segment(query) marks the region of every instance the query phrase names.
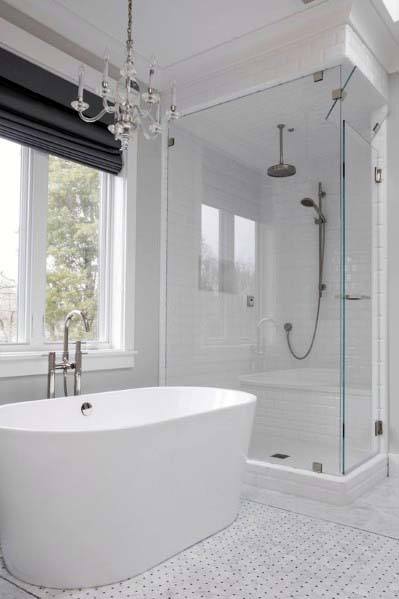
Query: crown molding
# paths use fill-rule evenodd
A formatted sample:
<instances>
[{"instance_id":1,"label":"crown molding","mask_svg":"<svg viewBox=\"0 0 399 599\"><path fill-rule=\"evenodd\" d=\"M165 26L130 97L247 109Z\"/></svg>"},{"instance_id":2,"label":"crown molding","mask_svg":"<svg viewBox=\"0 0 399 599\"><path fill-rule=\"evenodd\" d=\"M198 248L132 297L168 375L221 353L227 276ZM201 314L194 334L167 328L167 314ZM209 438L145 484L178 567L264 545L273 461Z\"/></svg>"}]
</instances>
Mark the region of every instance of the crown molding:
<instances>
[{"instance_id":1,"label":"crown molding","mask_svg":"<svg viewBox=\"0 0 399 599\"><path fill-rule=\"evenodd\" d=\"M115 79L119 79L119 69L125 59L125 44L100 30L76 15L54 0L14 0L12 5L4 0L0 0L0 17L57 49L100 72L103 67L103 58L105 50L109 51L111 65L110 74ZM150 60L136 52L136 66L139 79L146 80L148 76L148 69ZM49 24L56 21L58 25L58 32L54 31Z\"/></svg>"},{"instance_id":2,"label":"crown molding","mask_svg":"<svg viewBox=\"0 0 399 599\"><path fill-rule=\"evenodd\" d=\"M176 80L179 88L190 87L201 80L214 79L215 74L234 69L257 59L263 55L273 53L277 54L279 50L293 45L311 37L316 37L322 32L347 23L351 12L353 0L336 0L332 2L325 2L307 11L303 11L260 29L237 38L205 52L164 68L162 72L162 82L163 86L167 81ZM282 51L279 61L283 68L284 62L284 55Z\"/></svg>"},{"instance_id":3,"label":"crown molding","mask_svg":"<svg viewBox=\"0 0 399 599\"><path fill-rule=\"evenodd\" d=\"M388 74L399 71L399 35L397 39L393 32L395 26L383 6L381 6L381 0L354 0L348 21L352 28L363 42L369 49Z\"/></svg>"}]
</instances>

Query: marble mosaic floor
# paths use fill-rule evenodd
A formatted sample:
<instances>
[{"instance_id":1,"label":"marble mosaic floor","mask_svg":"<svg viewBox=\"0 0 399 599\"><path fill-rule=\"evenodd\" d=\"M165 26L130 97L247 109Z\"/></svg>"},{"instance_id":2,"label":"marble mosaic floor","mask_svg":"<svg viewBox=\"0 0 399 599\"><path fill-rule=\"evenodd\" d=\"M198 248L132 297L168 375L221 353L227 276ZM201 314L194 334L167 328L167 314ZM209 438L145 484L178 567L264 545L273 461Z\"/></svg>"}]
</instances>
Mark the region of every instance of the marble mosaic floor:
<instances>
[{"instance_id":1,"label":"marble mosaic floor","mask_svg":"<svg viewBox=\"0 0 399 599\"><path fill-rule=\"evenodd\" d=\"M0 572L0 599L127 599L359 599L399 599L399 540L335 523L244 500L238 519L232 526L185 551L142 575L128 581L99 589L86 589L82 591L59 591L34 587L15 581L2 565Z\"/></svg>"},{"instance_id":2,"label":"marble mosaic floor","mask_svg":"<svg viewBox=\"0 0 399 599\"><path fill-rule=\"evenodd\" d=\"M387 478L382 482L378 483L373 490L365 494L348 506L337 506L314 500L262 489L256 489L244 487L244 497L247 493L250 499L264 504L309 516L318 519L322 519L399 539L399 478L397 474L394 478Z\"/></svg>"}]
</instances>

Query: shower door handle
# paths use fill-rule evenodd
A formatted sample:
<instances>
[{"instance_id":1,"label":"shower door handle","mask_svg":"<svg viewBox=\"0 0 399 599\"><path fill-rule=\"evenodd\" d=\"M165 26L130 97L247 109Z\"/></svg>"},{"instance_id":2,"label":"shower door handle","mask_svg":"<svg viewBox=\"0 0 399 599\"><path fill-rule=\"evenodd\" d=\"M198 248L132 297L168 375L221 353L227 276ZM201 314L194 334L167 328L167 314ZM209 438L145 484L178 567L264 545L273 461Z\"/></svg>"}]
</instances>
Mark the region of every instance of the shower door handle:
<instances>
[{"instance_id":1,"label":"shower door handle","mask_svg":"<svg viewBox=\"0 0 399 599\"><path fill-rule=\"evenodd\" d=\"M335 297L338 299L342 299L342 298L348 301L354 301L367 300L371 300L371 296L362 294L357 295L345 294L344 296L338 295Z\"/></svg>"}]
</instances>

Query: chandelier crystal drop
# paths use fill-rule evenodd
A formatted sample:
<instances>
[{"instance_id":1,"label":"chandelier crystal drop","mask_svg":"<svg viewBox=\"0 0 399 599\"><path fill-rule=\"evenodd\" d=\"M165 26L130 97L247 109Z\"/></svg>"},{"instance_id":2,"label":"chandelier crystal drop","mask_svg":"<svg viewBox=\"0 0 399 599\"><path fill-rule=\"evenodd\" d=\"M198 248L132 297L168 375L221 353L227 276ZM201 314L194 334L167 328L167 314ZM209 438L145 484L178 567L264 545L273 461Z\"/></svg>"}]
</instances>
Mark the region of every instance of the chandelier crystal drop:
<instances>
[{"instance_id":1,"label":"chandelier crystal drop","mask_svg":"<svg viewBox=\"0 0 399 599\"><path fill-rule=\"evenodd\" d=\"M77 111L81 119L87 123L93 123L101 119L108 114L114 115L114 122L107 127L114 136L115 140L120 141L122 151L127 150L130 140L134 138L138 130L141 129L146 139L154 139L160 134L162 125L161 106L161 98L159 93L153 86L155 74L155 60L151 64L149 70L148 86L146 92L141 92L137 77L133 37L132 33L133 23L133 5L132 0L128 0L128 20L126 50L126 59L120 71L121 77L115 86L109 79L109 57L106 53L104 61L104 67L101 88L101 93L103 108L97 115L90 117L85 114L90 107L84 99L84 67L80 66L79 73L78 99L70 103L72 108ZM171 106L164 116L169 120L179 118L176 103L176 86L174 81L171 86Z\"/></svg>"}]
</instances>

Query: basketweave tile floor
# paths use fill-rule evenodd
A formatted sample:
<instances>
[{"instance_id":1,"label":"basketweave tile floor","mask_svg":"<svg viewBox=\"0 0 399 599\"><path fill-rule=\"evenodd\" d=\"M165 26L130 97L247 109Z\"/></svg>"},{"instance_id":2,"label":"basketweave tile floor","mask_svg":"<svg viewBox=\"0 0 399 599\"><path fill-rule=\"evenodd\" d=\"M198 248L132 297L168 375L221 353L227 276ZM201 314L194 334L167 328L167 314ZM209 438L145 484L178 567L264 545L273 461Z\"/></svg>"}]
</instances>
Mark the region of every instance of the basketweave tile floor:
<instances>
[{"instance_id":1,"label":"basketweave tile floor","mask_svg":"<svg viewBox=\"0 0 399 599\"><path fill-rule=\"evenodd\" d=\"M244 500L239 516L230 527L190 548L149 571L128 581L96 589L60 591L35 587L17 581L7 571L3 563L0 570L0 599L132 599L319 599L388 599L399 598L399 540L381 535Z\"/></svg>"}]
</instances>

